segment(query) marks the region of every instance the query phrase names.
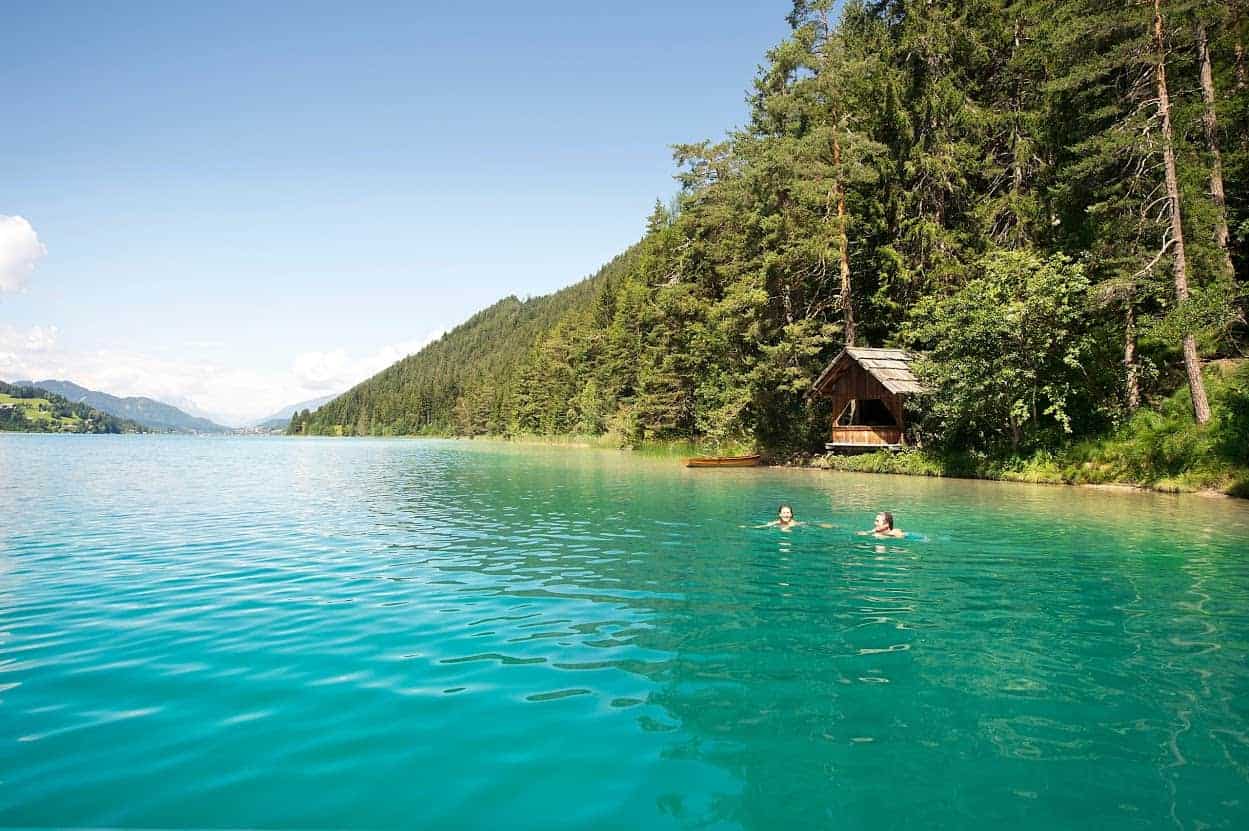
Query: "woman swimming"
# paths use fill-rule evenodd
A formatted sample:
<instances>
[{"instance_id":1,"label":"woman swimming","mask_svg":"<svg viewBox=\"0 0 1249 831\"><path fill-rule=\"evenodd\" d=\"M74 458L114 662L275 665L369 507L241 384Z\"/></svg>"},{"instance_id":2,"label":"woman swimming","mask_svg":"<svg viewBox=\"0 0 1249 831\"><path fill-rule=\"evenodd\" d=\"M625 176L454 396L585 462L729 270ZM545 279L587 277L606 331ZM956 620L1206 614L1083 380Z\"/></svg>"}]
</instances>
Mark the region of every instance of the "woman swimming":
<instances>
[{"instance_id":1,"label":"woman swimming","mask_svg":"<svg viewBox=\"0 0 1249 831\"><path fill-rule=\"evenodd\" d=\"M778 507L777 514L777 519L758 527L764 528L771 527L777 527L786 530L803 524L795 519L792 508L789 504L783 503Z\"/></svg>"}]
</instances>

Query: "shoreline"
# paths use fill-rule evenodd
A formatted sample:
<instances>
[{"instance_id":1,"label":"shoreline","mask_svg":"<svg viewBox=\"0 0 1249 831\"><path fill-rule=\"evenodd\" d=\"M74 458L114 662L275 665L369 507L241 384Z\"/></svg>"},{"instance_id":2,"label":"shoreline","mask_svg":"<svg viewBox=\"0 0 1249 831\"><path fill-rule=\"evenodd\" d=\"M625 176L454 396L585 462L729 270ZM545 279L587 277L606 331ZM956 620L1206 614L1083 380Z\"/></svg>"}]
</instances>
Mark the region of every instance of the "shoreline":
<instances>
[{"instance_id":1,"label":"shoreline","mask_svg":"<svg viewBox=\"0 0 1249 831\"><path fill-rule=\"evenodd\" d=\"M1199 495L1210 498L1249 499L1249 490L1237 490L1246 483L1231 480L1222 487L1190 487L1173 478L1163 478L1151 484L1111 477L1104 481L1080 481L1064 475L1052 461L1045 469L1027 468L1027 459L1008 460L1005 464L1017 463L1026 466L1023 471L1005 471L1000 476L988 468L996 463L981 459L979 469L950 470L945 461L916 450L894 454L886 452L884 457L895 463L901 456L919 461L924 470L872 469L870 462L881 460L880 453L840 456L829 453L786 457L782 455L771 456L762 450L765 461L761 466L771 468L990 481L1007 483L1070 486L1109 491ZM487 441L526 446L563 447L573 449L616 450L653 458L681 458L693 455L735 455L752 451L745 445L715 448L685 442L649 443L622 446L617 440L606 436L557 435L553 436L426 436L432 438L473 441ZM846 461L829 464L832 459L847 460L860 459L870 463ZM1090 473L1103 473L1089 468Z\"/></svg>"},{"instance_id":2,"label":"shoreline","mask_svg":"<svg viewBox=\"0 0 1249 831\"><path fill-rule=\"evenodd\" d=\"M949 471L940 460L925 454L923 460L929 465L925 471L870 469L854 463L829 464L830 459L862 459L875 453L856 456L834 456L830 454L818 454L810 457L785 460L780 456L759 466L770 468L989 481L1002 483L1081 487L1094 490L1149 493L1173 495L1187 494L1220 499L1249 499L1249 491L1235 492L1239 483L1233 481L1222 487L1188 487L1173 479L1161 479L1154 483L1144 483L1116 478L1105 481L1078 481L1063 475L1056 467L1035 473L1004 471L1005 475L995 475L990 469ZM578 449L613 450L638 454L652 458L679 458L690 455L731 455L744 446L739 446L731 452L684 443L644 443L639 446L623 446L601 437L575 436L532 436L514 437L496 436L460 437L449 436L440 438L493 441L510 444ZM908 451L917 455L923 451ZM765 461L770 457L763 451Z\"/></svg>"},{"instance_id":3,"label":"shoreline","mask_svg":"<svg viewBox=\"0 0 1249 831\"><path fill-rule=\"evenodd\" d=\"M1158 487L1140 483L1116 481L1106 482L1086 482L1070 481L1058 478L1046 479L1010 478L990 475L919 473L900 471L862 470L824 466L813 462L807 463L780 463L767 466L775 468L784 468L817 472L850 473L872 475L917 478L949 479L990 482L1019 485L1039 485L1057 487L1072 487L1113 492L1130 492L1177 496L1199 496L1216 499L1244 499L1248 498L1213 488Z\"/></svg>"},{"instance_id":4,"label":"shoreline","mask_svg":"<svg viewBox=\"0 0 1249 831\"><path fill-rule=\"evenodd\" d=\"M997 474L987 469L946 470L946 462L917 450L891 454L882 452L841 456L826 454L770 457L765 451L763 468L987 481L1004 483L1080 487L1095 490L1175 495L1186 494L1218 499L1249 499L1249 490L1245 490L1243 482L1233 481L1221 487L1190 487L1172 479L1162 479L1153 484L1113 478L1103 481L1079 481L1064 475L1055 467L1039 470L1010 470ZM344 438L419 439L496 443L517 446L560 448L577 450L616 451L654 460L677 460L696 455L735 455L749 451L745 445L715 448L687 442L645 442L639 445L622 445L615 436L543 435L509 436L491 435L463 436L424 434L352 437L272 435L240 436L246 438ZM11 435L103 435L196 436L201 434L150 433L89 434L54 431L1 431ZM919 469L902 469L898 462L917 461Z\"/></svg>"},{"instance_id":5,"label":"shoreline","mask_svg":"<svg viewBox=\"0 0 1249 831\"><path fill-rule=\"evenodd\" d=\"M885 455L892 462L902 456L920 459L924 470L874 469L861 462L828 463L834 458L842 460L881 458L879 454L836 456L832 454L816 454L808 456L771 456L762 450L765 461L759 466L774 469L806 470L988 481L1006 483L1080 487L1096 490L1177 495L1184 494L1223 499L1249 499L1249 490L1238 490L1246 483L1231 481L1222 487L1191 487L1169 477L1150 483L1113 478L1102 481L1079 481L1065 475L1052 463L1045 470L1005 471L1001 476L986 468L996 463L982 460L980 469L949 470L946 462L917 450ZM680 459L695 455L736 455L753 451L745 444L716 447L701 446L690 442L644 442L639 445L622 445L616 436L561 435L547 436L534 435L512 436L484 435L473 436L417 435L405 437L463 441L480 441L522 446L618 451L653 459ZM1015 459L1006 463L1028 464L1026 460Z\"/></svg>"},{"instance_id":6,"label":"shoreline","mask_svg":"<svg viewBox=\"0 0 1249 831\"><path fill-rule=\"evenodd\" d=\"M1230 471L1217 486L1195 486L1185 484L1181 478L1195 471L1185 470L1173 477L1162 477L1150 483L1117 477L1100 467L1088 463L1067 465L1067 470L1062 469L1058 460L1051 458L1041 463L1020 457L1002 460L980 459L943 459L918 450L897 452L883 451L858 455L821 454L796 465L817 470L938 478L948 478L1013 483L1079 487L1109 491L1132 491L1174 495L1181 494L1199 495L1210 498L1249 499L1249 488ZM1081 476L1093 477L1108 476L1102 481L1081 480Z\"/></svg>"}]
</instances>

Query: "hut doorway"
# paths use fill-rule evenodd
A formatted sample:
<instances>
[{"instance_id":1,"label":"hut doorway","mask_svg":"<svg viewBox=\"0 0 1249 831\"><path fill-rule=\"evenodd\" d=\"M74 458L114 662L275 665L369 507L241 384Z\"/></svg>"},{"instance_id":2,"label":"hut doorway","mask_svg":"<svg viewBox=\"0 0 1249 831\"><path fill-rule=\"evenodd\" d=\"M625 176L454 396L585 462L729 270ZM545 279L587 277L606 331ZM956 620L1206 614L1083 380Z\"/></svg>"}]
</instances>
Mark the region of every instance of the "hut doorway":
<instances>
[{"instance_id":1,"label":"hut doorway","mask_svg":"<svg viewBox=\"0 0 1249 831\"><path fill-rule=\"evenodd\" d=\"M900 425L886 404L880 399L856 399L848 402L835 421L836 426L872 426L899 427Z\"/></svg>"}]
</instances>

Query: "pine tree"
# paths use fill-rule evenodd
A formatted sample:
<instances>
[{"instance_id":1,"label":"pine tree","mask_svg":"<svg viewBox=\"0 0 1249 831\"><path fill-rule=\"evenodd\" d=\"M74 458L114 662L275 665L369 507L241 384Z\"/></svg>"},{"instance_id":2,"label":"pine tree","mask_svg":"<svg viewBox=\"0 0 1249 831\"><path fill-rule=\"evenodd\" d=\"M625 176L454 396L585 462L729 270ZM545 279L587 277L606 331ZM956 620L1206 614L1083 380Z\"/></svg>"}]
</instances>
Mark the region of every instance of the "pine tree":
<instances>
[{"instance_id":1,"label":"pine tree","mask_svg":"<svg viewBox=\"0 0 1249 831\"><path fill-rule=\"evenodd\" d=\"M1226 274L1230 277L1235 273L1229 249L1229 230L1227 222L1225 195L1217 116L1216 92L1205 21L1198 17L1194 24L1200 68L1200 82L1204 106L1202 119L1208 150L1211 157L1210 172L1210 192L1216 212L1215 225L1215 241L1222 252Z\"/></svg>"},{"instance_id":2,"label":"pine tree","mask_svg":"<svg viewBox=\"0 0 1249 831\"><path fill-rule=\"evenodd\" d=\"M1188 264L1184 240L1182 211L1177 173L1175 143L1172 124L1170 99L1166 70L1168 50L1162 0L1153 0L1154 18L1153 27L1155 52L1154 57L1158 116L1161 122L1163 163L1170 227L1176 300L1182 305L1189 301ZM1206 424L1212 418L1201 373L1201 366L1193 333L1189 330L1182 333L1182 345L1184 362L1190 388L1195 419L1200 424Z\"/></svg>"}]
</instances>

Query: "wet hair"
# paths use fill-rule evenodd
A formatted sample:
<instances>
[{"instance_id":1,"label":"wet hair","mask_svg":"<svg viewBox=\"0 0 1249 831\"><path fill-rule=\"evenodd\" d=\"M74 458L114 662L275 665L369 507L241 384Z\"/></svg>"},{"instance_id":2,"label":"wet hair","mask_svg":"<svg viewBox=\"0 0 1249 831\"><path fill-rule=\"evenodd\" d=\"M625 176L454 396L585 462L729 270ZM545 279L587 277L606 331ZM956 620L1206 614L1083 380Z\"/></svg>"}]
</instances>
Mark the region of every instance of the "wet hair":
<instances>
[{"instance_id":1,"label":"wet hair","mask_svg":"<svg viewBox=\"0 0 1249 831\"><path fill-rule=\"evenodd\" d=\"M784 509L789 509L792 515L793 511L792 507L787 503L783 503L778 506L777 512L778 518Z\"/></svg>"},{"instance_id":2,"label":"wet hair","mask_svg":"<svg viewBox=\"0 0 1249 831\"><path fill-rule=\"evenodd\" d=\"M894 519L892 513L887 511L883 511L879 513L883 517L885 522L890 530L893 530L894 526Z\"/></svg>"}]
</instances>

